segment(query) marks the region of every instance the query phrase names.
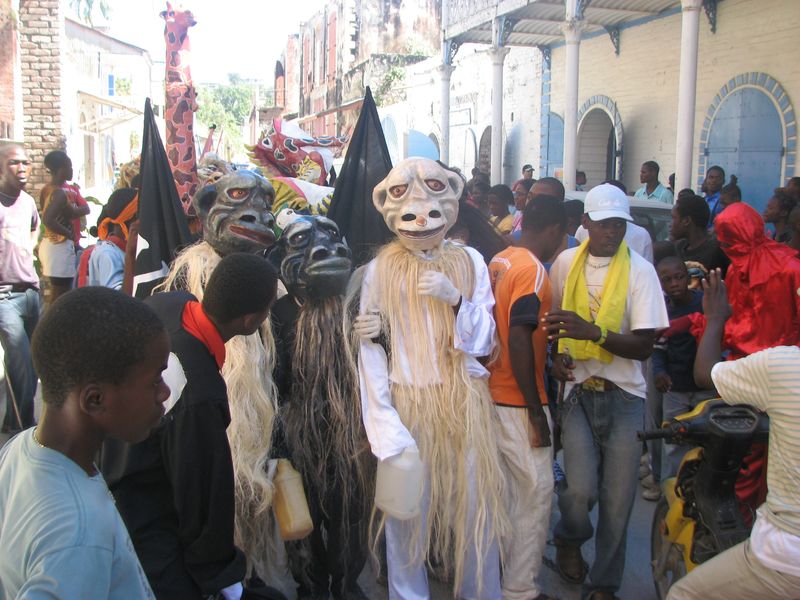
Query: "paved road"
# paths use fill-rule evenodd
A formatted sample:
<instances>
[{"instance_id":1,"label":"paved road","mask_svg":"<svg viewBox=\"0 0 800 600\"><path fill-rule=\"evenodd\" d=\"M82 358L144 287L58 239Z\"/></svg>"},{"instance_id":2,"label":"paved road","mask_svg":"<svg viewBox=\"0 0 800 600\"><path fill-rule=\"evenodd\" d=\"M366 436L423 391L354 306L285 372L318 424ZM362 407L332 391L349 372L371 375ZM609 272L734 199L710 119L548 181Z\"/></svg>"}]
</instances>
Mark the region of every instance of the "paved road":
<instances>
[{"instance_id":1,"label":"paved road","mask_svg":"<svg viewBox=\"0 0 800 600\"><path fill-rule=\"evenodd\" d=\"M646 501L638 495L631 518L629 533L625 573L622 587L617 595L623 600L657 600L650 571L650 535L651 521L655 503ZM540 572L540 578L544 591L563 600L577 600L581 599L580 586L565 584L554 570L555 548L548 543L545 554L544 564ZM372 600L388 600L387 589L375 583L374 575L368 565L360 580L363 589ZM453 596L449 587L437 582L432 582L432 600L450 600ZM593 541L583 546L584 557L591 565L594 554ZM558 520L558 507L554 500L552 525Z\"/></svg>"}]
</instances>

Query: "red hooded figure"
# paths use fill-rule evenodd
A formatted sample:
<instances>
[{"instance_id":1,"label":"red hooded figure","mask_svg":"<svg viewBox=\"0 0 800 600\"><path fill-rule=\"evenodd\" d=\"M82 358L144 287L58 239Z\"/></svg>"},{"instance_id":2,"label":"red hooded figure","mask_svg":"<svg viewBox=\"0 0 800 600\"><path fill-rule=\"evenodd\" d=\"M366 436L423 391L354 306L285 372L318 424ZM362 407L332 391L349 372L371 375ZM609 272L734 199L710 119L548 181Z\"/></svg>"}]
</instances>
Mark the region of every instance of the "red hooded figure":
<instances>
[{"instance_id":1,"label":"red hooded figure","mask_svg":"<svg viewBox=\"0 0 800 600\"><path fill-rule=\"evenodd\" d=\"M796 257L796 251L765 236L763 218L751 207L743 203L737 203L727 207L715 220L715 228L720 246L732 262L725 279L733 314L726 324L722 348L731 352L730 359L737 359L770 347L800 344L800 261Z\"/></svg>"},{"instance_id":2,"label":"red hooded figure","mask_svg":"<svg viewBox=\"0 0 800 600\"><path fill-rule=\"evenodd\" d=\"M723 349L730 351L729 360L737 359L771 347L800 344L800 261L796 257L796 251L765 236L763 218L751 207L743 203L737 203L727 207L715 220L715 228L720 246L732 262L725 278L732 315L726 324L723 340ZM766 498L766 444L754 444L745 460L736 485L737 498L754 511ZM750 522L752 514L744 505L742 511L746 522Z\"/></svg>"}]
</instances>

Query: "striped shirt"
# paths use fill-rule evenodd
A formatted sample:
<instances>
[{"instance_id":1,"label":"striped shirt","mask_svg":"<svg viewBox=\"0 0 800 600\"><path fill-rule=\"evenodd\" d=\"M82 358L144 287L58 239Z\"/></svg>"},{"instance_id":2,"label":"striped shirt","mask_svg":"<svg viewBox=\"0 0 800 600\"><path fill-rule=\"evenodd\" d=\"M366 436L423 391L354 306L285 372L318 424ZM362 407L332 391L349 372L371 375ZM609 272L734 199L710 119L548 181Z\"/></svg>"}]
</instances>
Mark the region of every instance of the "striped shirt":
<instances>
[{"instance_id":1,"label":"striped shirt","mask_svg":"<svg viewBox=\"0 0 800 600\"><path fill-rule=\"evenodd\" d=\"M777 528L800 539L800 348L793 346L781 346L758 352L738 360L716 364L712 371L712 379L721 397L729 404L747 404L767 413L770 418L767 481L769 490L765 504L759 512Z\"/></svg>"}]
</instances>

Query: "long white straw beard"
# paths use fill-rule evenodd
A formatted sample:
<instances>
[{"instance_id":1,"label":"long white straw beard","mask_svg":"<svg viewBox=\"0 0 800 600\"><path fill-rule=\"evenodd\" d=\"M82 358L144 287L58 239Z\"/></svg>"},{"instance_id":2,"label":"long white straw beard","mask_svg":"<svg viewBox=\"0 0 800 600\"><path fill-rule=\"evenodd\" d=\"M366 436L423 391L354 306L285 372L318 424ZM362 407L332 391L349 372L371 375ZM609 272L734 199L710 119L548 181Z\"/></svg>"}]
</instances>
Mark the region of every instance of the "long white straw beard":
<instances>
[{"instance_id":1,"label":"long white straw beard","mask_svg":"<svg viewBox=\"0 0 800 600\"><path fill-rule=\"evenodd\" d=\"M235 525L235 543L244 553L248 562L248 573L253 571L267 583L280 588L290 585L286 569L286 554L282 543L277 536L271 508L273 488L267 472L277 394L271 375L275 364L275 347L271 327L268 320L258 333L248 336L237 336L226 342L226 359L222 372L227 386L231 419L227 432L233 462L236 504ZM207 242L200 242L187 248L176 257L169 274L162 287L167 290L174 289L186 290L202 301L204 289L209 277L221 258Z\"/></svg>"},{"instance_id":2,"label":"long white straw beard","mask_svg":"<svg viewBox=\"0 0 800 600\"><path fill-rule=\"evenodd\" d=\"M399 368L400 352L405 351L411 370L411 381L431 381L431 365L437 365L440 383L430 385L392 385L392 399L401 419L416 440L423 461L429 470L430 502L429 517L426 524L417 519L415 537L422 535L422 544L412 543L412 547L420 547L454 576L455 590L460 588L467 548L474 547L481 562L491 542L500 540L509 528L503 497L505 483L495 436L497 418L486 382L469 376L464 354L454 348L455 317L452 308L439 300L417 294L417 282L422 271L432 270L444 273L466 297L470 297L474 287L474 272L471 260L464 250L447 243L433 260L422 259L395 242L381 250L377 258L375 294L373 301L379 308L389 340L390 356L390 372ZM405 348L400 349L391 336L391 332L404 330ZM473 528L467 531L468 522Z\"/></svg>"}]
</instances>

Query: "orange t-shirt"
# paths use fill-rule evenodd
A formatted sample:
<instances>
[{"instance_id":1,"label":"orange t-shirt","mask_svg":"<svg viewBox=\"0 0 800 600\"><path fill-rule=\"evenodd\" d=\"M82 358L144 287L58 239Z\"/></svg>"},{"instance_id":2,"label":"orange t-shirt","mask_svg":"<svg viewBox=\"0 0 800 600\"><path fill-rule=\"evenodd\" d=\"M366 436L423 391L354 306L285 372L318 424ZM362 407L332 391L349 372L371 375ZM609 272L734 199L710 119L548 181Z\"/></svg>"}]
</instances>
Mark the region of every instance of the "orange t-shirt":
<instances>
[{"instance_id":1,"label":"orange t-shirt","mask_svg":"<svg viewBox=\"0 0 800 600\"><path fill-rule=\"evenodd\" d=\"M509 332L511 324L530 324L536 326L532 336L534 351L536 382L542 404L548 403L544 381L547 347L547 334L544 327L539 326L538 319L551 308L551 286L546 270L540 261L529 250L518 247L510 247L495 256L490 262L489 269L495 301L494 313L500 345L500 357L489 367L490 373L489 385L492 397L497 405L518 406L527 406L513 374L509 353ZM515 303L517 307L512 314Z\"/></svg>"}]
</instances>

